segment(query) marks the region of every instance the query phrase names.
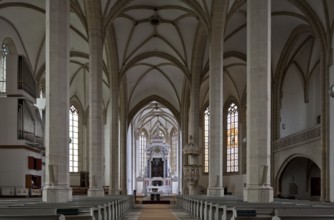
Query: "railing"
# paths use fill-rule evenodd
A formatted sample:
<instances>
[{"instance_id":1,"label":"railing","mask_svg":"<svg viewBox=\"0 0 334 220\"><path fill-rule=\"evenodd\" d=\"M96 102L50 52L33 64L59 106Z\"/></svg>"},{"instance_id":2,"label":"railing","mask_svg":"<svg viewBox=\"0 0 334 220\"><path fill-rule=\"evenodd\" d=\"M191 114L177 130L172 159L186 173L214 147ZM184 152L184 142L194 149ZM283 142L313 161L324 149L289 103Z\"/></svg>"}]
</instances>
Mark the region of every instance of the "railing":
<instances>
[{"instance_id":1,"label":"railing","mask_svg":"<svg viewBox=\"0 0 334 220\"><path fill-rule=\"evenodd\" d=\"M307 143L320 139L321 132L320 131L320 126L316 126L293 134L283 138L273 141L273 150L275 151L279 151L288 148L298 145Z\"/></svg>"},{"instance_id":2,"label":"railing","mask_svg":"<svg viewBox=\"0 0 334 220\"><path fill-rule=\"evenodd\" d=\"M13 202L9 200L1 201L0 214L0 219L51 219L49 218L25 218L25 216L38 215L51 215L60 214L66 216L66 219L79 219L104 220L108 219L113 220L117 220L122 219L133 206L134 201L133 196L121 196L116 196L94 197L80 197L76 198L71 201L67 202L65 205L61 203L46 203L39 200L32 203L27 200L17 200L13 201ZM21 215L21 218L14 217L17 215Z\"/></svg>"},{"instance_id":3,"label":"railing","mask_svg":"<svg viewBox=\"0 0 334 220\"><path fill-rule=\"evenodd\" d=\"M202 220L227 220L250 219L273 220L271 219L283 220L318 219L334 219L334 211L332 203L326 203L302 200L293 202L289 200L279 200L269 203L251 203L242 201L232 197L216 197L194 196L185 196L179 195L177 198L177 206L185 211L194 218Z\"/></svg>"},{"instance_id":4,"label":"railing","mask_svg":"<svg viewBox=\"0 0 334 220\"><path fill-rule=\"evenodd\" d=\"M42 196L42 192L41 189L37 188L27 188L23 186L0 186L0 197L34 197L32 196L40 197Z\"/></svg>"}]
</instances>

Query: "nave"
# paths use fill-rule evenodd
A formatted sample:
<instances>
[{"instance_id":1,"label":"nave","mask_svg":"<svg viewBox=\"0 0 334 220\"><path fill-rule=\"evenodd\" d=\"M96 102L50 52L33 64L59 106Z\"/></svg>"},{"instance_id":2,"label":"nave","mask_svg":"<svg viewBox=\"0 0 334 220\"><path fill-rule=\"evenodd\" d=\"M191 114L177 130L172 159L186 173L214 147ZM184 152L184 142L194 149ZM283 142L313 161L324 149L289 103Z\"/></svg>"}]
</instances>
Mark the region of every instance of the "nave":
<instances>
[{"instance_id":1,"label":"nave","mask_svg":"<svg viewBox=\"0 0 334 220\"><path fill-rule=\"evenodd\" d=\"M176 219L185 220L194 220L197 218L192 217L174 204L137 204L121 219L124 220L154 220L158 219L165 220L172 220Z\"/></svg>"}]
</instances>

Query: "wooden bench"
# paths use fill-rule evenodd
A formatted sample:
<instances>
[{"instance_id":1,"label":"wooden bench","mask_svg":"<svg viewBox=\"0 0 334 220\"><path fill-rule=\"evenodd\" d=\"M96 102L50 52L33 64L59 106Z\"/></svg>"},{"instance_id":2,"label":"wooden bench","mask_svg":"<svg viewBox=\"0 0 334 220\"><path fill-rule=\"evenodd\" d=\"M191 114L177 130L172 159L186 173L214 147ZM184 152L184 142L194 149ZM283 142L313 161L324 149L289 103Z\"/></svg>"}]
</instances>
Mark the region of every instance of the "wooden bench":
<instances>
[{"instance_id":1,"label":"wooden bench","mask_svg":"<svg viewBox=\"0 0 334 220\"><path fill-rule=\"evenodd\" d=\"M18 214L23 215L37 215L35 214L44 215L62 215L66 216L66 218L69 216L76 216L81 218L79 219L93 219L94 209L94 207L86 206L88 207L82 206L74 206L69 203L64 204L60 203L32 203L28 204L15 204L17 205L11 204L6 207L0 207L0 215L14 215Z\"/></svg>"},{"instance_id":2,"label":"wooden bench","mask_svg":"<svg viewBox=\"0 0 334 220\"><path fill-rule=\"evenodd\" d=\"M182 208L196 218L205 220L222 219L240 220L244 219L251 220L259 219L264 220L295 220L310 219L314 220L327 219L334 219L334 208L333 204L322 204L314 202L304 201L275 201L271 203L251 203L245 202L235 199L231 199L218 197L188 196L178 196L177 205ZM308 210L306 211L300 211L302 210Z\"/></svg>"},{"instance_id":3,"label":"wooden bench","mask_svg":"<svg viewBox=\"0 0 334 220\"><path fill-rule=\"evenodd\" d=\"M334 209L329 207L317 208L311 207L313 208L279 208L275 209L275 215L272 220L299 220L306 219L315 220L334 219Z\"/></svg>"},{"instance_id":4,"label":"wooden bench","mask_svg":"<svg viewBox=\"0 0 334 220\"><path fill-rule=\"evenodd\" d=\"M0 215L0 220L65 220L65 216L61 215L38 215L34 214L36 215Z\"/></svg>"},{"instance_id":5,"label":"wooden bench","mask_svg":"<svg viewBox=\"0 0 334 220\"><path fill-rule=\"evenodd\" d=\"M66 217L66 219L77 220L85 220L92 219L96 220L113 219L118 219L125 215L129 208L132 206L133 200L130 196L117 196L113 197L88 198L76 199L67 203L45 203L38 201L34 202L20 203L16 203L9 202L8 204L2 203L0 207L0 215L9 216L13 216L20 215L22 216L27 215L27 216L39 214L40 215L62 215Z\"/></svg>"}]
</instances>

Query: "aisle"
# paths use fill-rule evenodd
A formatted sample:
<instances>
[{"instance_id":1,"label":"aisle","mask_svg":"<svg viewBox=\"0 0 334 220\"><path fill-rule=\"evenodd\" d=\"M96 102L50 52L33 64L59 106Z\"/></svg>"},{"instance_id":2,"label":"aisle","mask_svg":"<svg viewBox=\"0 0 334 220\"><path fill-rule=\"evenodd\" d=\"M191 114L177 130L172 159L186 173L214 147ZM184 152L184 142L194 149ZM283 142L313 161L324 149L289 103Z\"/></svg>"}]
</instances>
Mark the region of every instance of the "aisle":
<instances>
[{"instance_id":1,"label":"aisle","mask_svg":"<svg viewBox=\"0 0 334 220\"><path fill-rule=\"evenodd\" d=\"M196 219L190 216L174 205L156 204L146 204L144 205L140 204L136 204L132 210L125 216L124 216L123 220L157 220L155 219L164 220L174 220L178 219L183 220L192 220Z\"/></svg>"}]
</instances>

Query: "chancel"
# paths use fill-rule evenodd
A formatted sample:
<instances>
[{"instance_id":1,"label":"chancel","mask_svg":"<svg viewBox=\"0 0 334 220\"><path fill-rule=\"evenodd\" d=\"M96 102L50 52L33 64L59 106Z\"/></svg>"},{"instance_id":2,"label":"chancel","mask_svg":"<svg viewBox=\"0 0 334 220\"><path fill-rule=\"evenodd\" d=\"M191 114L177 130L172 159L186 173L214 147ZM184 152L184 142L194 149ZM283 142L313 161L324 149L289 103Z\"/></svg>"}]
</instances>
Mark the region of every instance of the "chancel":
<instances>
[{"instance_id":1,"label":"chancel","mask_svg":"<svg viewBox=\"0 0 334 220\"><path fill-rule=\"evenodd\" d=\"M153 214L156 207L169 211L158 216L186 217L201 219L308 219L334 218L334 77L334 0L69 0L0 0L0 220L7 217L34 219L43 214L43 219L64 219L74 215L83 219L132 219L131 214L143 219L150 219L145 213Z\"/></svg>"},{"instance_id":2,"label":"chancel","mask_svg":"<svg viewBox=\"0 0 334 220\"><path fill-rule=\"evenodd\" d=\"M170 146L166 144L164 138L161 136L152 137L151 144L147 146L146 152L147 158L147 170L146 174L144 178L144 187L143 192L153 193L157 192L159 193L168 195L173 193L175 194L177 189L177 184L174 188L174 192L172 190L172 180L170 170L171 170L170 163Z\"/></svg>"}]
</instances>

